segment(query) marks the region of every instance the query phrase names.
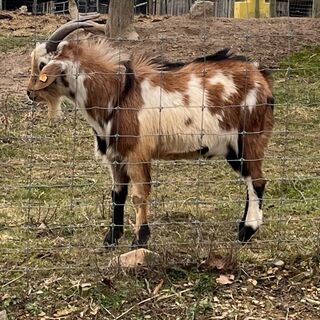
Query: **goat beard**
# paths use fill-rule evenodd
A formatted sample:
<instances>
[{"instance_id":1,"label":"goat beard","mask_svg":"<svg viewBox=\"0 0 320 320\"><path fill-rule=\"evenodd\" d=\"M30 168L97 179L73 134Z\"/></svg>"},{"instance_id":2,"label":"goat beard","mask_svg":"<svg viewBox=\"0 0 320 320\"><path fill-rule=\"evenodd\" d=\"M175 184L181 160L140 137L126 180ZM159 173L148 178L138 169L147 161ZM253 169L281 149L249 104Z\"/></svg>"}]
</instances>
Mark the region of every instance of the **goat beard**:
<instances>
[{"instance_id":1,"label":"goat beard","mask_svg":"<svg viewBox=\"0 0 320 320\"><path fill-rule=\"evenodd\" d=\"M47 97L43 97L43 103L47 105L48 109L48 118L50 121L53 120L57 120L61 118L62 116L61 101L62 103L61 98L54 97L50 96L45 96Z\"/></svg>"}]
</instances>

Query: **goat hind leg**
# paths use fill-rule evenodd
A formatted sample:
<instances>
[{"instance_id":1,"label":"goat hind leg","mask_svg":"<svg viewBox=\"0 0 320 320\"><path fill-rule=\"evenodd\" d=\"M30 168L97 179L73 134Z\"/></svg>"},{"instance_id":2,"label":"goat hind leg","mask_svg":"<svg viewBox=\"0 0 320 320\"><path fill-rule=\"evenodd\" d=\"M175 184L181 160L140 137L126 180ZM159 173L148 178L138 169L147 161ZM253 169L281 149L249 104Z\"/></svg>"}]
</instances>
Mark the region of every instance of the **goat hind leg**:
<instances>
[{"instance_id":1,"label":"goat hind leg","mask_svg":"<svg viewBox=\"0 0 320 320\"><path fill-rule=\"evenodd\" d=\"M245 137L245 144L246 148L242 150L242 143L239 143L239 150L238 154L234 149L230 148L227 159L232 168L243 177L247 185L247 196L244 216L239 225L239 241L244 242L249 241L262 223L262 200L266 182L263 177L262 170L263 148L257 148L257 137L250 135ZM246 160L241 161L242 151L245 159ZM239 142L241 142L243 138L239 137Z\"/></svg>"},{"instance_id":2,"label":"goat hind leg","mask_svg":"<svg viewBox=\"0 0 320 320\"><path fill-rule=\"evenodd\" d=\"M113 180L113 189L111 194L112 198L112 221L109 230L106 235L104 241L105 247L110 248L114 247L118 242L119 238L123 235L124 215L124 207L126 200L128 192L128 188L129 178L126 172L126 169L124 165L117 163L110 165L110 170Z\"/></svg>"},{"instance_id":3,"label":"goat hind leg","mask_svg":"<svg viewBox=\"0 0 320 320\"><path fill-rule=\"evenodd\" d=\"M132 201L135 208L136 213L135 230L135 235L132 244L132 248L146 247L148 241L150 237L150 230L147 222L148 212L149 211L148 204L148 198L150 194L151 190L151 186L150 165L145 163L141 164L139 163L129 165L128 172L133 184L132 193Z\"/></svg>"}]
</instances>

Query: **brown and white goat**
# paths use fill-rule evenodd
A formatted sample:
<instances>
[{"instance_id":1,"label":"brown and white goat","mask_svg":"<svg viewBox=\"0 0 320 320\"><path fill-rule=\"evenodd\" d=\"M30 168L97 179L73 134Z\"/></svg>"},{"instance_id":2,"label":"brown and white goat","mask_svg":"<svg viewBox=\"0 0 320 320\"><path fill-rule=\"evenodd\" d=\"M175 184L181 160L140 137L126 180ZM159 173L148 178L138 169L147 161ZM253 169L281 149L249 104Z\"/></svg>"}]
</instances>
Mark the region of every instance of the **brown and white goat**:
<instances>
[{"instance_id":1,"label":"brown and white goat","mask_svg":"<svg viewBox=\"0 0 320 320\"><path fill-rule=\"evenodd\" d=\"M231 55L227 48L215 54L197 59L189 63L162 63L145 55L133 54L129 56L121 55L104 40L89 40L82 41L64 41L56 44L52 51L48 43L37 46L32 55L33 60L32 73L28 88L28 96L35 101L44 101L48 104L51 115L59 111L61 98L66 97L76 105L95 132L97 151L109 164L114 186L112 191L113 209L112 223L104 241L106 246L114 246L123 233L124 215L124 205L127 197L129 181L132 183L132 198L136 213L134 246L145 246L150 236L147 218L148 214L148 200L151 190L151 178L150 171L152 159L187 159L210 158L214 156L224 156L235 171L241 174L247 185L247 196L245 212L239 227L239 241L248 241L262 223L262 199L265 186L262 170L264 152L273 128L273 101L271 80L267 72L260 70L255 63L247 62L245 58Z\"/></svg>"}]
</instances>

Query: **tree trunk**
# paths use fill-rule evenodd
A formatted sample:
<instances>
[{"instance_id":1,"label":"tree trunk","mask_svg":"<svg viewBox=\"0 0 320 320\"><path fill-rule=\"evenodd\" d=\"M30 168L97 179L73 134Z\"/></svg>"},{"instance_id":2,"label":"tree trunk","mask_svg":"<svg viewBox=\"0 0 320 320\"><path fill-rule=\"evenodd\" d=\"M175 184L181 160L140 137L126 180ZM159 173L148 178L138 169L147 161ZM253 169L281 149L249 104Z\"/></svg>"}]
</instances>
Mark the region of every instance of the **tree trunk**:
<instances>
[{"instance_id":1,"label":"tree trunk","mask_svg":"<svg viewBox=\"0 0 320 320\"><path fill-rule=\"evenodd\" d=\"M69 7L69 13L72 19L77 19L79 16L79 14L76 2L75 0L70 0L68 1Z\"/></svg>"},{"instance_id":2,"label":"tree trunk","mask_svg":"<svg viewBox=\"0 0 320 320\"><path fill-rule=\"evenodd\" d=\"M110 19L109 23L110 37L113 38L118 38L137 39L137 35L133 28L134 8L134 0L111 0L109 10Z\"/></svg>"}]
</instances>

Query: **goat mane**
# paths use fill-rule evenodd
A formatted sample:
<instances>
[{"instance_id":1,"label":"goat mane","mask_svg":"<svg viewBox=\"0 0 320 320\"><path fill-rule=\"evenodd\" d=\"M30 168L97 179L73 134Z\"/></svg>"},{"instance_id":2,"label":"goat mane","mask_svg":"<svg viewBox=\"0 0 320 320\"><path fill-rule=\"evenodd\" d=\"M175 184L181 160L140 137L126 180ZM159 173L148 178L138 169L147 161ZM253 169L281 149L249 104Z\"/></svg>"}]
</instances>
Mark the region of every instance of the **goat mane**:
<instances>
[{"instance_id":1,"label":"goat mane","mask_svg":"<svg viewBox=\"0 0 320 320\"><path fill-rule=\"evenodd\" d=\"M247 57L238 55L234 55L230 50L232 50L230 48L226 48L216 52L216 53L199 57L191 61L183 62L173 62L167 61L162 58L159 56L151 59L152 64L158 65L157 66L157 68L162 71L173 71L181 68L192 63L219 62L217 61L227 60L242 61L247 62L251 61Z\"/></svg>"}]
</instances>

